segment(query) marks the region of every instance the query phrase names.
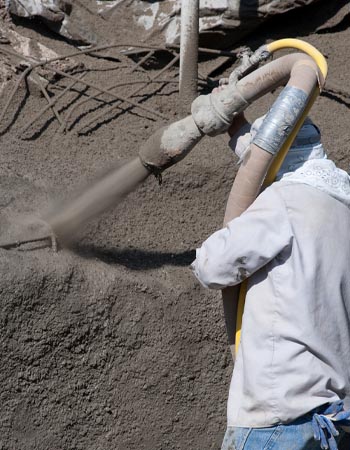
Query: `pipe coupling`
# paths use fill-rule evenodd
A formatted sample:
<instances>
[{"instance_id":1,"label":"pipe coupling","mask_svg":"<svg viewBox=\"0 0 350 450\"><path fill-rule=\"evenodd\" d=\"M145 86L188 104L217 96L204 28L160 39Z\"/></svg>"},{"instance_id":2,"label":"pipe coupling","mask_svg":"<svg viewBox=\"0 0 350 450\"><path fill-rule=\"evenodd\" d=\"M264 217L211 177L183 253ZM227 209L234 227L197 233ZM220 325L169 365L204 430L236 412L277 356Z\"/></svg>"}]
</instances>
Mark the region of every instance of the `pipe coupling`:
<instances>
[{"instance_id":1,"label":"pipe coupling","mask_svg":"<svg viewBox=\"0 0 350 450\"><path fill-rule=\"evenodd\" d=\"M206 95L200 96L193 101L191 111L193 119L200 130L205 134L211 136L215 136L224 132L228 129L235 117L249 106L249 104L244 98L236 87L232 85L228 85L226 89Z\"/></svg>"},{"instance_id":2,"label":"pipe coupling","mask_svg":"<svg viewBox=\"0 0 350 450\"><path fill-rule=\"evenodd\" d=\"M203 136L203 133L199 130L191 116L185 118L169 125L158 130L142 145L139 156L143 165L152 173L157 175L167 168L181 160L188 154Z\"/></svg>"}]
</instances>

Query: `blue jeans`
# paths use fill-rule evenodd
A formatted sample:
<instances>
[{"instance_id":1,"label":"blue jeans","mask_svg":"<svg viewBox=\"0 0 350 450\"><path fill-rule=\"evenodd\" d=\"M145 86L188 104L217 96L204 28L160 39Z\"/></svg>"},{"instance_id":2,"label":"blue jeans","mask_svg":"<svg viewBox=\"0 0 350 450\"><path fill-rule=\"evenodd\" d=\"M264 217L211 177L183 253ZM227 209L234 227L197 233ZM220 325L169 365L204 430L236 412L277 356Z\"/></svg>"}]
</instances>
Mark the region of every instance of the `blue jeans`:
<instances>
[{"instance_id":1,"label":"blue jeans","mask_svg":"<svg viewBox=\"0 0 350 450\"><path fill-rule=\"evenodd\" d=\"M320 450L320 442L314 439L312 424L312 416L307 415L287 425L278 425L267 428L250 428L228 427L224 439L221 450L312 450ZM339 435L336 440L338 444L344 435L343 431L339 429Z\"/></svg>"}]
</instances>

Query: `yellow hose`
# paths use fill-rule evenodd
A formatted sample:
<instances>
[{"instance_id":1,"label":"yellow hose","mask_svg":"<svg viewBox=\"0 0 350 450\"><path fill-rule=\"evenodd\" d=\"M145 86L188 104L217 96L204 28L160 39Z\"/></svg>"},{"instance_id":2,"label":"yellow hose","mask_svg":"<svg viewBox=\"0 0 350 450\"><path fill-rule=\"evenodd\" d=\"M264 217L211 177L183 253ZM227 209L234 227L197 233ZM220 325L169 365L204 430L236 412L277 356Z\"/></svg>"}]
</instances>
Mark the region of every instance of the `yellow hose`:
<instances>
[{"instance_id":1,"label":"yellow hose","mask_svg":"<svg viewBox=\"0 0 350 450\"><path fill-rule=\"evenodd\" d=\"M267 45L267 50L271 53L281 49L291 48L300 50L312 57L317 65L322 75L326 80L328 69L327 61L320 51L310 44L301 40L292 38L285 38L273 42Z\"/></svg>"},{"instance_id":2,"label":"yellow hose","mask_svg":"<svg viewBox=\"0 0 350 450\"><path fill-rule=\"evenodd\" d=\"M281 148L271 166L267 174L263 185L265 187L271 184L275 179L277 174L290 147L298 133L305 119L317 97L319 95L321 86L317 86L306 105L303 113L296 125ZM328 70L327 62L323 55L314 47L310 44L298 39L287 38L285 39L277 40L267 45L267 49L271 53L281 49L290 48L301 50L313 58L319 69L323 77L322 84L326 78ZM241 337L241 331L243 316L245 301L247 290L247 280L245 280L240 287L238 303L238 307L236 323L236 336L235 345L236 355L237 355Z\"/></svg>"}]
</instances>

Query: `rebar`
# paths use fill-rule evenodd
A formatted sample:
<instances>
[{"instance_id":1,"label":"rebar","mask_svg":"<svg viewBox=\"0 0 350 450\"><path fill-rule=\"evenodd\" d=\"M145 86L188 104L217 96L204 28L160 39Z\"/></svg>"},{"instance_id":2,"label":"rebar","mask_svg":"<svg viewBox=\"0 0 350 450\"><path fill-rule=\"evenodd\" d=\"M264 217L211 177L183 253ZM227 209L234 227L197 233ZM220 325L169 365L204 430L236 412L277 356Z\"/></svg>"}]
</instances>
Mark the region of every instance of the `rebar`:
<instances>
[{"instance_id":1,"label":"rebar","mask_svg":"<svg viewBox=\"0 0 350 450\"><path fill-rule=\"evenodd\" d=\"M127 98L131 97L135 95L143 89L143 87L151 82L153 82L161 75L167 70L173 66L179 59L179 55L176 55L173 59L173 60L168 63L165 67L152 78L148 81L144 83L144 86L142 86L136 89L129 94ZM93 123L98 121L100 118L109 113L114 111L116 108L121 106L117 104L118 105L113 105L109 108L108 109L103 111L92 119L86 124L80 127L77 131L79 133L83 129L89 126Z\"/></svg>"},{"instance_id":2,"label":"rebar","mask_svg":"<svg viewBox=\"0 0 350 450\"><path fill-rule=\"evenodd\" d=\"M54 97L54 99L50 100L47 106L36 114L33 119L28 122L22 129L19 134L24 134L37 120L41 118L43 114L45 114L47 110L54 106L65 94L75 86L78 82L79 81L75 80L67 86L64 90ZM79 79L83 78L84 77L86 73L84 73L80 75ZM61 126L63 126L65 122L62 118L62 121Z\"/></svg>"},{"instance_id":3,"label":"rebar","mask_svg":"<svg viewBox=\"0 0 350 450\"><path fill-rule=\"evenodd\" d=\"M58 131L58 134L66 130L68 126L68 122L74 111L84 104L88 102L92 99L98 99L96 98L103 94L100 93L95 96L90 98L86 98L75 104L72 107L68 112L65 118L65 122ZM133 81L114 84L110 85L107 89L109 91L121 87L129 85L140 84L145 84L146 82L142 80L143 81ZM147 84L154 83L177 84L177 81L173 80L161 79L163 80L147 80Z\"/></svg>"},{"instance_id":4,"label":"rebar","mask_svg":"<svg viewBox=\"0 0 350 450\"><path fill-rule=\"evenodd\" d=\"M88 54L112 48L119 48L132 47L133 50L120 51L123 55L130 55L138 52L141 50L148 50L147 54L137 62L130 72L132 73L151 57L157 51L165 51L174 54L170 49L179 50L179 46L161 46L143 45L123 43L124 44L113 43L106 45L96 46L91 48L73 52L67 55L63 55L40 61L22 55L8 48L3 48L0 44L0 51L20 59L27 61L29 65L21 75L12 91L0 116L1 123L23 79L32 71L40 88L48 103L46 107L41 111L29 122L22 128L21 133L25 133L50 107L60 124L59 132L65 130L72 113L81 105L91 100L96 100L105 94L113 97L113 103L118 102L102 112L87 124L83 125L80 130L88 126L93 122L117 108L124 102L166 120L168 118L154 109L143 106L138 102L130 100L131 97L139 92L150 83L174 83L170 80L160 80L156 81L164 72L172 67L179 59L179 55L177 55L159 72L153 77L149 77L149 81L139 81L116 84L104 89L94 84L82 80L83 76L79 77L65 72L57 68L50 66L52 63L79 55ZM72 80L72 83L68 86L58 95L51 99L38 76L34 70L47 65L47 69L61 76ZM79 83L98 92L94 94L86 93L87 98L73 105L64 119L60 115L54 107L58 100L62 98L66 93ZM128 96L124 97L111 92L117 87L131 84L140 84L143 85L133 91ZM229 52L203 48L199 48L200 52L236 57L236 55ZM101 99L106 104L111 102Z\"/></svg>"},{"instance_id":5,"label":"rebar","mask_svg":"<svg viewBox=\"0 0 350 450\"><path fill-rule=\"evenodd\" d=\"M149 50L159 50L170 51L166 47L156 46L145 45L131 44L127 44L111 43L113 44L104 45L95 47L74 52L70 54L64 56L60 56L43 61L38 64L43 65L48 64L65 59L71 58L75 56L92 53L108 49L117 48L130 47ZM124 52L123 54L128 54Z\"/></svg>"},{"instance_id":6,"label":"rebar","mask_svg":"<svg viewBox=\"0 0 350 450\"><path fill-rule=\"evenodd\" d=\"M61 69L51 67L48 65L47 69L63 77L69 78L73 80L77 80L78 82L98 91L104 93L113 97L118 100L128 103L145 111L152 114L160 117L165 120L167 119L164 115L155 110L141 105L129 99L119 95L115 94L86 81L60 70ZM33 70L44 65L50 64L55 61L65 59L67 57L59 57L44 61L38 62L33 63L31 59L11 50L0 48L1 50L18 58L19 59L23 59L27 61L31 64L31 70Z\"/></svg>"},{"instance_id":7,"label":"rebar","mask_svg":"<svg viewBox=\"0 0 350 450\"><path fill-rule=\"evenodd\" d=\"M90 14L94 16L97 16L98 14L87 6L83 1L79 0L75 0L75 1L78 5L84 9ZM104 20L106 20L105 18L101 16Z\"/></svg>"},{"instance_id":8,"label":"rebar","mask_svg":"<svg viewBox=\"0 0 350 450\"><path fill-rule=\"evenodd\" d=\"M63 122L60 116L60 115L54 106L54 105L51 104L51 101L49 96L45 87L40 79L39 75L37 73L33 72L33 77L38 84L40 89L48 103L49 108L51 108L51 109L59 123L62 125Z\"/></svg>"},{"instance_id":9,"label":"rebar","mask_svg":"<svg viewBox=\"0 0 350 450\"><path fill-rule=\"evenodd\" d=\"M198 47L198 52L201 53L211 54L219 56L225 56L233 58L237 58L237 53L234 53L230 51L221 50L206 48L202 47ZM175 44L166 44L166 48L169 49L173 49L180 50L180 46Z\"/></svg>"},{"instance_id":10,"label":"rebar","mask_svg":"<svg viewBox=\"0 0 350 450\"><path fill-rule=\"evenodd\" d=\"M347 98L350 98L350 94L349 92L344 90L341 86L328 82L327 83L323 89L324 92L328 92L332 94L340 95Z\"/></svg>"},{"instance_id":11,"label":"rebar","mask_svg":"<svg viewBox=\"0 0 350 450\"><path fill-rule=\"evenodd\" d=\"M20 85L25 78L29 73L31 71L31 67L29 66L24 70L19 78L16 83L10 95L2 112L0 116L0 124L2 124L4 118L13 99L15 95L18 90Z\"/></svg>"},{"instance_id":12,"label":"rebar","mask_svg":"<svg viewBox=\"0 0 350 450\"><path fill-rule=\"evenodd\" d=\"M52 237L52 236L47 235L49 236L45 236L37 238L29 239L31 238L25 239L23 239L15 241L11 241L3 243L0 243L0 248L7 249L15 248L25 244L33 243L43 241L43 242L47 241L51 241L51 246L55 247L53 246L56 244L53 244Z\"/></svg>"},{"instance_id":13,"label":"rebar","mask_svg":"<svg viewBox=\"0 0 350 450\"><path fill-rule=\"evenodd\" d=\"M143 64L152 56L154 55L155 51L156 50L151 50L137 63L135 65L130 72L131 73L132 73Z\"/></svg>"},{"instance_id":14,"label":"rebar","mask_svg":"<svg viewBox=\"0 0 350 450\"><path fill-rule=\"evenodd\" d=\"M167 120L167 117L155 110L141 105L127 98L102 88L92 83L88 82L84 80L79 80L79 78L64 72L58 69L51 69L56 73L64 77L70 78L70 79L79 81L79 83L83 84L102 93L109 95L117 100L119 100L130 104L136 107L149 113L160 117L163 119Z\"/></svg>"}]
</instances>

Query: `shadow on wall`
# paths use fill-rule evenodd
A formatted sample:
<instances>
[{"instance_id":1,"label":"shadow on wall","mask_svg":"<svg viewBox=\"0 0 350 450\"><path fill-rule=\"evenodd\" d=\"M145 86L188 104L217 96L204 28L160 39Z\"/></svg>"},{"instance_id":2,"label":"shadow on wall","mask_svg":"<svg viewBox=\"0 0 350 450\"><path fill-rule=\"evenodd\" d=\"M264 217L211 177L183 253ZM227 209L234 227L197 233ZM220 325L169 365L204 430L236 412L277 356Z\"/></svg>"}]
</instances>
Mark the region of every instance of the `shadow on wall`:
<instances>
[{"instance_id":1,"label":"shadow on wall","mask_svg":"<svg viewBox=\"0 0 350 450\"><path fill-rule=\"evenodd\" d=\"M339 0L335 2L330 2L327 0L319 0L314 3L275 16L258 26L246 39L245 44L255 48L265 43L267 38L275 40L287 37L302 37L307 36L313 33L322 34L338 32L344 30L350 26L350 5L349 0ZM248 0L248 4L253 8L253 4L258 7L259 2L255 0ZM247 11L246 7L242 7L242 15Z\"/></svg>"},{"instance_id":2,"label":"shadow on wall","mask_svg":"<svg viewBox=\"0 0 350 450\"><path fill-rule=\"evenodd\" d=\"M235 2L232 12L229 7L223 17L226 22L226 30L219 27L200 32L200 46L218 48L236 48L243 44L255 48L265 43L267 38L276 39L288 37L300 37L307 36L312 33L323 33L340 31L350 23L350 4L348 0L339 0L333 3L326 0L300 0L296 8L296 3L291 0L275 1L267 0L240 0L238 12Z\"/></svg>"},{"instance_id":3,"label":"shadow on wall","mask_svg":"<svg viewBox=\"0 0 350 450\"><path fill-rule=\"evenodd\" d=\"M239 20L244 21L248 16L250 20L251 20L255 19L254 18L259 16L258 12L259 4L259 0L241 0L239 6Z\"/></svg>"},{"instance_id":4,"label":"shadow on wall","mask_svg":"<svg viewBox=\"0 0 350 450\"><path fill-rule=\"evenodd\" d=\"M227 13L227 19L231 24L226 29L214 28L200 33L200 46L225 49L237 48L242 45L247 45L254 49L265 43L267 39L278 39L288 37L303 37L315 33L323 34L341 31L350 26L350 0L339 0L331 2L327 0L301 0L297 9L294 1L288 0L278 2L269 0L240 0L237 19L237 11L231 18L229 9ZM236 19L236 27L232 26Z\"/></svg>"}]
</instances>

